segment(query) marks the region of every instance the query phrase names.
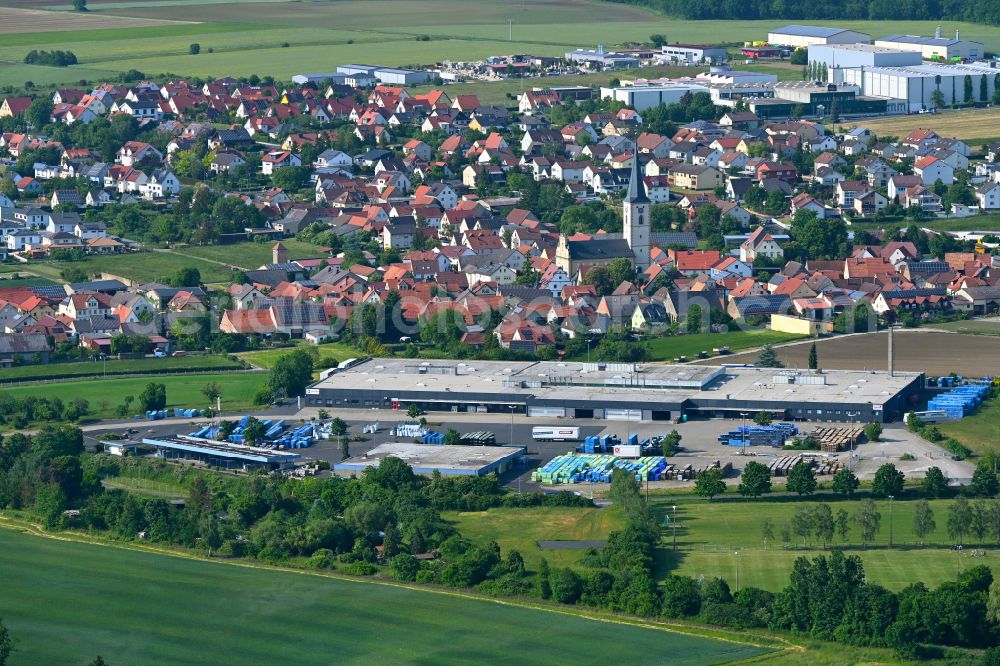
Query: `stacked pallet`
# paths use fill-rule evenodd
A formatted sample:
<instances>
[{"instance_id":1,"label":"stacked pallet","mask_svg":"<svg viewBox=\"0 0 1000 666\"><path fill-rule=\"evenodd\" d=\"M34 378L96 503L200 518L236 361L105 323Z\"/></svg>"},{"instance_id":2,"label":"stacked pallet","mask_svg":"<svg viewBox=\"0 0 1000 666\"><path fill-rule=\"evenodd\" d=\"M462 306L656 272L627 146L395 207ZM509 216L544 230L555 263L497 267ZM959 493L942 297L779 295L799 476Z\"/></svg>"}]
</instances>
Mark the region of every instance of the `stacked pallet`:
<instances>
[{"instance_id":1,"label":"stacked pallet","mask_svg":"<svg viewBox=\"0 0 1000 666\"><path fill-rule=\"evenodd\" d=\"M809 436L818 442L822 451L827 452L838 452L850 448L852 444L857 444L863 433L863 427L855 427L843 428L822 426L815 429Z\"/></svg>"},{"instance_id":2,"label":"stacked pallet","mask_svg":"<svg viewBox=\"0 0 1000 666\"><path fill-rule=\"evenodd\" d=\"M817 476L822 476L833 475L837 473L842 469L842 465L839 460L829 461L824 460L822 461L817 461L814 465L814 471Z\"/></svg>"},{"instance_id":3,"label":"stacked pallet","mask_svg":"<svg viewBox=\"0 0 1000 666\"><path fill-rule=\"evenodd\" d=\"M787 476L792 468L798 463L803 461L810 465L816 475L834 475L842 469L842 465L840 461L836 460L832 460L804 458L801 454L795 456L783 456L778 458L771 462L768 466L770 472L773 477L782 477Z\"/></svg>"},{"instance_id":4,"label":"stacked pallet","mask_svg":"<svg viewBox=\"0 0 1000 666\"><path fill-rule=\"evenodd\" d=\"M723 465L717 460L710 464L694 468L689 465L686 469L691 468L689 478L697 479L712 469L721 469L723 477L727 475L732 471L732 463L728 462Z\"/></svg>"},{"instance_id":5,"label":"stacked pallet","mask_svg":"<svg viewBox=\"0 0 1000 666\"><path fill-rule=\"evenodd\" d=\"M772 461L768 466L771 476L776 477L787 476L788 473L795 464L801 460L801 456L782 456Z\"/></svg>"}]
</instances>

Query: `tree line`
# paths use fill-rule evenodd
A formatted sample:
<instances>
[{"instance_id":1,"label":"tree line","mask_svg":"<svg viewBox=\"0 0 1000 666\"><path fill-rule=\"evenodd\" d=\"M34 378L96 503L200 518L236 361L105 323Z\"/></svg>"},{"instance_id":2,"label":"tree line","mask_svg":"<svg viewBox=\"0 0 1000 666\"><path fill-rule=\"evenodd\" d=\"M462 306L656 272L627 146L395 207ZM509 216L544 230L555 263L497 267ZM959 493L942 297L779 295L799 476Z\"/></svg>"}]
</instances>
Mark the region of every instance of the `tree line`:
<instances>
[{"instance_id":1,"label":"tree line","mask_svg":"<svg viewBox=\"0 0 1000 666\"><path fill-rule=\"evenodd\" d=\"M744 2L731 2L723 0L609 0L615 2L645 6L669 15L689 19L719 19L742 20L774 19L783 21L802 20L940 20L959 21L1000 25L1000 2L993 0L970 2L966 0L904 0L898 3L887 0L850 0L846 2L792 3L781 0L748 0Z\"/></svg>"}]
</instances>

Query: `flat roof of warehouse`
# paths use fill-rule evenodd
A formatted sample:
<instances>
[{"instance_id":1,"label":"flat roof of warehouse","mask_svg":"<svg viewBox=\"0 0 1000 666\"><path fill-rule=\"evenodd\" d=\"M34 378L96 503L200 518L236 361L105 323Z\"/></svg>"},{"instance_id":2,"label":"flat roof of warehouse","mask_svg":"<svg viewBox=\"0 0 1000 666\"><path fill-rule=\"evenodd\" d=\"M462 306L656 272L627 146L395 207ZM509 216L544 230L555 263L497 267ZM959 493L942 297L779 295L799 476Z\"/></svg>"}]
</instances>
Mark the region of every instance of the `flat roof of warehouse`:
<instances>
[{"instance_id":1,"label":"flat roof of warehouse","mask_svg":"<svg viewBox=\"0 0 1000 666\"><path fill-rule=\"evenodd\" d=\"M459 445L451 446L404 443L384 443L365 453L334 465L335 470L345 472L360 471L368 467L377 466L383 458L392 456L401 459L409 465L418 473L429 473L435 470L445 471L452 470L468 473L473 473L521 456L527 451L524 447L497 446L471 446Z\"/></svg>"},{"instance_id":2,"label":"flat roof of warehouse","mask_svg":"<svg viewBox=\"0 0 1000 666\"><path fill-rule=\"evenodd\" d=\"M850 30L830 27L797 25L793 24L784 26L770 31L771 34L783 34L808 37L827 37L846 32Z\"/></svg>"},{"instance_id":3,"label":"flat roof of warehouse","mask_svg":"<svg viewBox=\"0 0 1000 666\"><path fill-rule=\"evenodd\" d=\"M959 76L963 75L976 76L989 73L993 71L986 68L955 64L923 64L919 65L875 67L866 68L865 73L887 74L912 78L921 78L938 75L949 76Z\"/></svg>"},{"instance_id":4,"label":"flat roof of warehouse","mask_svg":"<svg viewBox=\"0 0 1000 666\"><path fill-rule=\"evenodd\" d=\"M184 451L215 457L236 459L268 464L289 463L296 461L301 457L299 454L278 450L267 449L186 436L177 437L143 438L142 443L161 448Z\"/></svg>"},{"instance_id":5,"label":"flat roof of warehouse","mask_svg":"<svg viewBox=\"0 0 1000 666\"><path fill-rule=\"evenodd\" d=\"M949 46L958 44L966 40L936 37L929 37L913 35L892 35L875 40L881 42L888 42L934 46Z\"/></svg>"},{"instance_id":6,"label":"flat roof of warehouse","mask_svg":"<svg viewBox=\"0 0 1000 666\"><path fill-rule=\"evenodd\" d=\"M898 372L892 378L886 372L838 370L822 371L826 384L774 384L774 378L783 373L811 374L809 370L794 371L777 369L678 364L606 364L571 362L527 362L384 359L379 358L366 361L334 373L310 387L306 394L317 395L324 389L344 392L382 390L387 400L400 394L427 393L428 397L460 402L468 395L470 402L522 403L527 398L624 402L656 396L664 400L707 399L812 402L842 401L883 403L901 391L918 374Z\"/></svg>"}]
</instances>

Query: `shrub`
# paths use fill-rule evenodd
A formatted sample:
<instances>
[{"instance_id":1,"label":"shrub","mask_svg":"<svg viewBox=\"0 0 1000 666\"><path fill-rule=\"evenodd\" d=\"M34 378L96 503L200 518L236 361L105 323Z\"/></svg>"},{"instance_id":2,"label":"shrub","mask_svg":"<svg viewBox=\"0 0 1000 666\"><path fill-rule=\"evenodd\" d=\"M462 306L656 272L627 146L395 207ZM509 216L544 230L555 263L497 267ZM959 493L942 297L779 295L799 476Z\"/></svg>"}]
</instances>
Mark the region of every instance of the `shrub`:
<instances>
[{"instance_id":1,"label":"shrub","mask_svg":"<svg viewBox=\"0 0 1000 666\"><path fill-rule=\"evenodd\" d=\"M30 64L60 67L65 67L77 64L77 57L70 51L54 50L50 51L33 49L24 57L24 64Z\"/></svg>"},{"instance_id":2,"label":"shrub","mask_svg":"<svg viewBox=\"0 0 1000 666\"><path fill-rule=\"evenodd\" d=\"M377 565L363 561L358 561L344 566L341 570L346 574L358 576L370 576L375 574L379 571L379 567Z\"/></svg>"}]
</instances>

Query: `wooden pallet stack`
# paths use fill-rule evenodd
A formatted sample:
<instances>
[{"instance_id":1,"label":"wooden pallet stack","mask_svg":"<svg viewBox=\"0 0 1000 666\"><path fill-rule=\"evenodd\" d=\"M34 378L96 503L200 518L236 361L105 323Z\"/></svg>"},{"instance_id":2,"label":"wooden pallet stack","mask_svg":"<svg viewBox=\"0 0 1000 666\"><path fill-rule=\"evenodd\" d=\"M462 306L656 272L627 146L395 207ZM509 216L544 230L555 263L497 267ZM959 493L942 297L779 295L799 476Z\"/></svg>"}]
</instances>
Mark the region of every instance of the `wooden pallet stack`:
<instances>
[{"instance_id":1,"label":"wooden pallet stack","mask_svg":"<svg viewBox=\"0 0 1000 666\"><path fill-rule=\"evenodd\" d=\"M792 468L799 462L804 460L812 466L813 470L816 475L832 475L837 473L842 467L841 461L835 460L831 460L804 458L800 455L776 457L768 466L770 472L772 477L782 477L787 476Z\"/></svg>"},{"instance_id":2,"label":"wooden pallet stack","mask_svg":"<svg viewBox=\"0 0 1000 666\"><path fill-rule=\"evenodd\" d=\"M815 429L809 436L818 442L822 451L827 452L838 452L850 448L852 444L857 444L863 433L863 427L850 427L844 428L823 426Z\"/></svg>"},{"instance_id":3,"label":"wooden pallet stack","mask_svg":"<svg viewBox=\"0 0 1000 666\"><path fill-rule=\"evenodd\" d=\"M787 476L792 467L801 459L801 456L782 456L772 461L768 466L772 476L775 477Z\"/></svg>"}]
</instances>

